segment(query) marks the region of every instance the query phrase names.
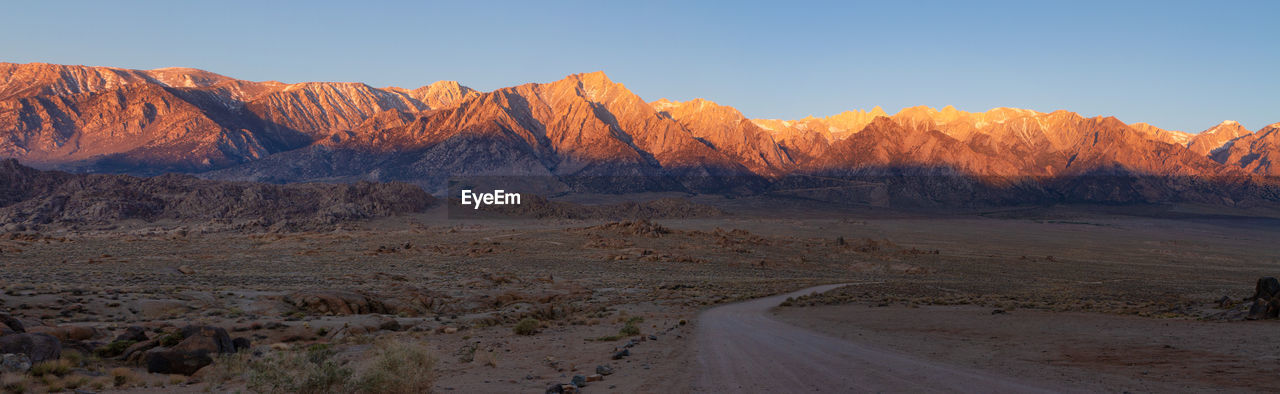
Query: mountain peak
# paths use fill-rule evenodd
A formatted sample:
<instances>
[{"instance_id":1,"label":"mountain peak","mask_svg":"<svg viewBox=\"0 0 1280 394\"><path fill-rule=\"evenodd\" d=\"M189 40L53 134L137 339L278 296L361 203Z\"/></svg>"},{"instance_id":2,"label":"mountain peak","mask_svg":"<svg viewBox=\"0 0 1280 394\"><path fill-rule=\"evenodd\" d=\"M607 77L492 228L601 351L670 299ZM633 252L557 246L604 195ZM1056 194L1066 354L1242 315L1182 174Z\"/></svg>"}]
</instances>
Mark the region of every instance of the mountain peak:
<instances>
[{"instance_id":1,"label":"mountain peak","mask_svg":"<svg viewBox=\"0 0 1280 394\"><path fill-rule=\"evenodd\" d=\"M468 97L478 94L478 92L470 88L455 81L447 80L441 80L419 88L410 91L411 96L425 104L430 108L435 109L447 108L455 106Z\"/></svg>"},{"instance_id":2,"label":"mountain peak","mask_svg":"<svg viewBox=\"0 0 1280 394\"><path fill-rule=\"evenodd\" d=\"M656 110L659 111L663 111L680 105L680 103L672 101L666 98L661 98L649 104Z\"/></svg>"},{"instance_id":3,"label":"mountain peak","mask_svg":"<svg viewBox=\"0 0 1280 394\"><path fill-rule=\"evenodd\" d=\"M602 71L593 71L595 72L582 73L570 75L567 79L573 79L579 81L586 87L599 87L612 85L616 84Z\"/></svg>"},{"instance_id":4,"label":"mountain peak","mask_svg":"<svg viewBox=\"0 0 1280 394\"><path fill-rule=\"evenodd\" d=\"M1240 123L1233 120L1224 120L1224 121L1208 129L1201 132L1201 134L1223 134L1230 135L1234 138L1246 134L1250 133L1250 131L1244 128Z\"/></svg>"},{"instance_id":5,"label":"mountain peak","mask_svg":"<svg viewBox=\"0 0 1280 394\"><path fill-rule=\"evenodd\" d=\"M426 87L434 89L459 89L463 87L459 82L451 80L440 80L427 85Z\"/></svg>"},{"instance_id":6,"label":"mountain peak","mask_svg":"<svg viewBox=\"0 0 1280 394\"><path fill-rule=\"evenodd\" d=\"M1234 120L1226 120L1194 136L1188 144L1188 147L1199 154L1206 155L1228 146L1231 141L1253 133Z\"/></svg>"}]
</instances>

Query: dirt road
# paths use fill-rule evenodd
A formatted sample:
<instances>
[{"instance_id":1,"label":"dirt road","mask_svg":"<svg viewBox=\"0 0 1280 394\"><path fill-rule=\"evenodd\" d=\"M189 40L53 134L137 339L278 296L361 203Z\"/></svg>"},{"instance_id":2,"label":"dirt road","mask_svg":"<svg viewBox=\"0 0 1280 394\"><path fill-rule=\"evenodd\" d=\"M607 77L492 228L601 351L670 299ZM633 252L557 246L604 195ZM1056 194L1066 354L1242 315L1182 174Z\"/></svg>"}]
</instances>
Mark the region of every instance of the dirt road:
<instances>
[{"instance_id":1,"label":"dirt road","mask_svg":"<svg viewBox=\"0 0 1280 394\"><path fill-rule=\"evenodd\" d=\"M695 389L700 392L1031 392L1051 391L1016 379L924 360L868 344L855 343L784 323L769 317L769 310L789 297L831 290L842 285L824 285L787 294L757 299L710 309L700 314L697 335L697 361L701 370Z\"/></svg>"}]
</instances>

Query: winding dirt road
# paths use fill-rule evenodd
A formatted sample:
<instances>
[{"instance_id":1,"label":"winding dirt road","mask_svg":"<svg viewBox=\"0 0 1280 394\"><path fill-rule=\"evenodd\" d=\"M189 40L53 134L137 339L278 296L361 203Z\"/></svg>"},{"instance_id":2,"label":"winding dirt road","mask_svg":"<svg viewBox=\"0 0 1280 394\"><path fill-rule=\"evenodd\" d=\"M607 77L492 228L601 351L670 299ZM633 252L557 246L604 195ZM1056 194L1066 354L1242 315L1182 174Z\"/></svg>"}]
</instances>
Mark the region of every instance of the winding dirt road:
<instances>
[{"instance_id":1,"label":"winding dirt road","mask_svg":"<svg viewBox=\"0 0 1280 394\"><path fill-rule=\"evenodd\" d=\"M789 297L828 291L843 285L823 285L791 293L722 306L705 311L700 315L697 336L697 359L701 372L695 387L697 392L769 392L776 393L809 392L1013 392L1021 393L1050 391L1009 377L933 362L875 346L851 342L781 322L769 316L769 310Z\"/></svg>"}]
</instances>

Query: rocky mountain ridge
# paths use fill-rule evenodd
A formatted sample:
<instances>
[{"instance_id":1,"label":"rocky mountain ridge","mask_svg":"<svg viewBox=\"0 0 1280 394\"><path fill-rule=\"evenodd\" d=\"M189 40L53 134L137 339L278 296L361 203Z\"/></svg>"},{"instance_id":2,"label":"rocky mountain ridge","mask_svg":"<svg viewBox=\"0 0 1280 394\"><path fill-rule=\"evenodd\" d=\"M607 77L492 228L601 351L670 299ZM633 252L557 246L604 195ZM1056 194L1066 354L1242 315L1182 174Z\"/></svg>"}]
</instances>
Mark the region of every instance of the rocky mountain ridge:
<instances>
[{"instance_id":1,"label":"rocky mountain ridge","mask_svg":"<svg viewBox=\"0 0 1280 394\"><path fill-rule=\"evenodd\" d=\"M1194 135L1106 117L1086 118L1064 109L1048 113L1007 107L980 112L913 107L890 114L879 108L790 121L749 118L733 108L705 100L647 102L601 72L575 74L551 83L531 83L482 93L448 80L413 89L372 87L361 83L306 82L293 84L244 81L200 70L179 68L144 70L38 64L0 64L0 157L16 158L30 165L82 172L118 172L146 175L180 171L216 179L276 182L323 181L405 181L435 189L454 176L483 175L543 176L617 192L654 190L759 191L783 177L840 177L911 173L1015 181L1104 174L1110 176L1227 178L1266 183L1280 171L1269 164L1279 151L1273 127L1253 133L1232 121Z\"/></svg>"}]
</instances>

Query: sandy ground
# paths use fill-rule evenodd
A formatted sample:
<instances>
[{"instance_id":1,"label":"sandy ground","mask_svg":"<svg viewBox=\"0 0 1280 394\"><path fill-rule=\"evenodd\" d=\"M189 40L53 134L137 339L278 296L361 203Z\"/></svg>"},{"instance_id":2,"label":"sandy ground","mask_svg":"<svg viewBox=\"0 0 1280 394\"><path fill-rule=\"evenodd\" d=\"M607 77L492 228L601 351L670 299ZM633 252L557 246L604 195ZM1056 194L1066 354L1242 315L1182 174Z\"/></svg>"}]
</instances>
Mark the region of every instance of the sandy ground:
<instances>
[{"instance_id":1,"label":"sandy ground","mask_svg":"<svg viewBox=\"0 0 1280 394\"><path fill-rule=\"evenodd\" d=\"M971 392L1016 393L1049 392L1045 388L1019 378L917 357L850 338L833 336L776 320L768 312L787 298L833 289L840 285L826 285L791 293L717 307L699 315L697 358L700 374L695 391L720 393L833 392Z\"/></svg>"},{"instance_id":2,"label":"sandy ground","mask_svg":"<svg viewBox=\"0 0 1280 394\"><path fill-rule=\"evenodd\" d=\"M938 377L1015 376L1026 386L1107 391L1263 390L1280 349L1267 343L1275 323L1239 322L1241 303L1218 304L1221 297L1236 301L1250 294L1257 276L1280 275L1280 224L1274 219L1213 216L1151 217L1072 209L944 215L889 213L874 210L832 211L785 204L767 212L734 210L725 217L657 220L646 225L603 220L450 220L440 212L344 225L334 231L281 234L201 232L177 223L124 223L109 229L0 234L0 307L39 331L91 326L91 337L67 341L88 352L109 343L128 326L144 326L153 335L188 324L214 325L253 342L254 358L293 353L318 344L333 346L339 360L353 366L370 356L370 344L383 340L425 343L437 363L435 392L536 392L609 364L616 372L586 386L587 392L666 392L731 390L777 383L830 390L852 383L820 372L873 359L898 360L878 372L890 380L905 370ZM69 375L47 382L28 376L31 391L84 378L107 389L153 391L235 391L246 387L243 375L226 381L148 374L142 366L114 357L88 357ZM731 303L830 283L862 283L795 306L777 309L776 320L756 312L765 305ZM380 304L376 311L326 311L296 302L296 293L359 294L357 303ZM739 355L747 361L714 362L720 377L705 378L699 361L716 352ZM786 350L807 343L812 353L842 348L837 359L787 356ZM116 386L107 374L114 368L131 369L139 378ZM539 320L535 335L516 335L512 328L525 317ZM752 311L723 316L719 305L754 305ZM626 322L639 318L638 335L619 335ZM616 360L610 356L631 342L630 356ZM858 387L901 387L857 379ZM797 336L786 342L770 342L781 335Z\"/></svg>"},{"instance_id":3,"label":"sandy ground","mask_svg":"<svg viewBox=\"0 0 1280 394\"><path fill-rule=\"evenodd\" d=\"M870 345L938 363L1026 379L1057 390L1080 392L1165 392L1209 391L1232 392L1275 392L1275 376L1280 376L1280 347L1274 339L1278 322L1213 322L1176 319L1158 319L1091 313L1060 313L1024 310L993 314L991 308L964 306L878 307L861 303L832 306L777 308L770 316L790 324L853 342Z\"/></svg>"}]
</instances>

